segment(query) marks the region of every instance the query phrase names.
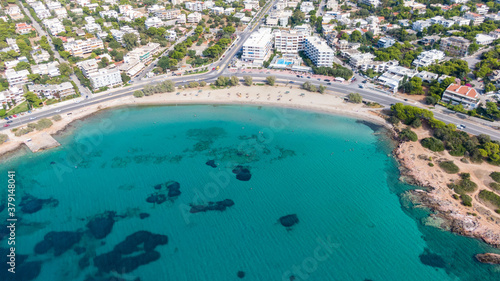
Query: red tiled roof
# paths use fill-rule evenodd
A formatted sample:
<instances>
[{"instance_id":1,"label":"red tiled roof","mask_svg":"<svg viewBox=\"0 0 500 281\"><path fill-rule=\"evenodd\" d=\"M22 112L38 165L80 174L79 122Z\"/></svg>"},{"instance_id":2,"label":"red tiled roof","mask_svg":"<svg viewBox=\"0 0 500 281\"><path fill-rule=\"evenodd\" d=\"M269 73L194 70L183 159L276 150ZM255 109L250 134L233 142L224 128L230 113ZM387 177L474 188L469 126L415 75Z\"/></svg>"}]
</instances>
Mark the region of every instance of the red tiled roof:
<instances>
[{"instance_id":1,"label":"red tiled roof","mask_svg":"<svg viewBox=\"0 0 500 281\"><path fill-rule=\"evenodd\" d=\"M453 92L453 93L462 95L467 96L472 98L476 98L478 95L477 91L473 88L467 86L463 86L458 84L450 84L446 90L447 91Z\"/></svg>"}]
</instances>

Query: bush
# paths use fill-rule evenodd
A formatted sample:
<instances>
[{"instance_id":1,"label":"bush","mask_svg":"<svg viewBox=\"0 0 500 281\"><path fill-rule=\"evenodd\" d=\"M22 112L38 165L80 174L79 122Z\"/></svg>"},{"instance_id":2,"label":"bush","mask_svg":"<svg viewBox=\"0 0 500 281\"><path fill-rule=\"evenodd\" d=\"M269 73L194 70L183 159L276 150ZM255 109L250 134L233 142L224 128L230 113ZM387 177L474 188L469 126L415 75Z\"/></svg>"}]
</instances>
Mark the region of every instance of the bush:
<instances>
[{"instance_id":1,"label":"bush","mask_svg":"<svg viewBox=\"0 0 500 281\"><path fill-rule=\"evenodd\" d=\"M57 121L59 121L63 118L59 115L56 115L52 117L52 120Z\"/></svg>"},{"instance_id":2,"label":"bush","mask_svg":"<svg viewBox=\"0 0 500 281\"><path fill-rule=\"evenodd\" d=\"M472 207L472 199L469 195L463 194L461 194L460 197L462 201L462 204L465 206Z\"/></svg>"},{"instance_id":3,"label":"bush","mask_svg":"<svg viewBox=\"0 0 500 281\"><path fill-rule=\"evenodd\" d=\"M454 164L453 161L442 161L444 162L440 162L439 165L446 173L450 174L454 174L459 172L459 167Z\"/></svg>"},{"instance_id":4,"label":"bush","mask_svg":"<svg viewBox=\"0 0 500 281\"><path fill-rule=\"evenodd\" d=\"M243 76L245 83L245 85L250 86L252 85L253 81L252 77L247 75L245 76Z\"/></svg>"},{"instance_id":5,"label":"bush","mask_svg":"<svg viewBox=\"0 0 500 281\"><path fill-rule=\"evenodd\" d=\"M463 179L459 181L457 185L454 185L454 188L455 192L460 193L458 194L470 193L474 192L477 188L477 184L473 182L469 179Z\"/></svg>"},{"instance_id":6,"label":"bush","mask_svg":"<svg viewBox=\"0 0 500 281\"><path fill-rule=\"evenodd\" d=\"M0 134L0 143L3 143L7 141L8 140L8 136L5 134Z\"/></svg>"},{"instance_id":7,"label":"bush","mask_svg":"<svg viewBox=\"0 0 500 281\"><path fill-rule=\"evenodd\" d=\"M188 87L191 88L195 88L199 86L199 83L194 81L193 82L189 82Z\"/></svg>"},{"instance_id":8,"label":"bush","mask_svg":"<svg viewBox=\"0 0 500 281\"><path fill-rule=\"evenodd\" d=\"M421 140L421 142L422 146L431 150L432 151L437 152L444 151L444 145L442 141L433 137L428 137L430 138L425 138Z\"/></svg>"},{"instance_id":9,"label":"bush","mask_svg":"<svg viewBox=\"0 0 500 281\"><path fill-rule=\"evenodd\" d=\"M202 81L199 83L201 87L207 86L205 85L208 84L204 81Z\"/></svg>"},{"instance_id":10,"label":"bush","mask_svg":"<svg viewBox=\"0 0 500 281\"><path fill-rule=\"evenodd\" d=\"M274 76L267 76L266 79L267 83L271 86L274 86L275 85L276 77Z\"/></svg>"},{"instance_id":11,"label":"bush","mask_svg":"<svg viewBox=\"0 0 500 281\"><path fill-rule=\"evenodd\" d=\"M350 93L348 96L349 101L353 103L361 103L362 101L362 96L358 93Z\"/></svg>"},{"instance_id":12,"label":"bush","mask_svg":"<svg viewBox=\"0 0 500 281\"><path fill-rule=\"evenodd\" d=\"M491 182L489 186L493 189L498 190L500 190L500 184L495 182Z\"/></svg>"},{"instance_id":13,"label":"bush","mask_svg":"<svg viewBox=\"0 0 500 281\"><path fill-rule=\"evenodd\" d=\"M431 161L430 163L429 161L428 166L433 167L434 167L434 165Z\"/></svg>"},{"instance_id":14,"label":"bush","mask_svg":"<svg viewBox=\"0 0 500 281\"><path fill-rule=\"evenodd\" d=\"M412 141L414 142L418 140L418 138L417 134L410 129L408 128L404 128L399 134L400 141L401 140L406 142L408 141Z\"/></svg>"},{"instance_id":15,"label":"bush","mask_svg":"<svg viewBox=\"0 0 500 281\"><path fill-rule=\"evenodd\" d=\"M500 172L492 172L490 175L491 178L498 183L500 183Z\"/></svg>"},{"instance_id":16,"label":"bush","mask_svg":"<svg viewBox=\"0 0 500 281\"><path fill-rule=\"evenodd\" d=\"M500 208L500 196L493 192L485 190L481 190L479 193L479 198L481 199L489 202L495 206L499 208Z\"/></svg>"},{"instance_id":17,"label":"bush","mask_svg":"<svg viewBox=\"0 0 500 281\"><path fill-rule=\"evenodd\" d=\"M35 128L38 130L42 130L50 127L54 124L53 123L50 119L46 118L43 118L36 123Z\"/></svg>"},{"instance_id":18,"label":"bush","mask_svg":"<svg viewBox=\"0 0 500 281\"><path fill-rule=\"evenodd\" d=\"M140 98L144 96L144 95L143 91L139 90L135 91L134 90L133 96L137 98Z\"/></svg>"}]
</instances>

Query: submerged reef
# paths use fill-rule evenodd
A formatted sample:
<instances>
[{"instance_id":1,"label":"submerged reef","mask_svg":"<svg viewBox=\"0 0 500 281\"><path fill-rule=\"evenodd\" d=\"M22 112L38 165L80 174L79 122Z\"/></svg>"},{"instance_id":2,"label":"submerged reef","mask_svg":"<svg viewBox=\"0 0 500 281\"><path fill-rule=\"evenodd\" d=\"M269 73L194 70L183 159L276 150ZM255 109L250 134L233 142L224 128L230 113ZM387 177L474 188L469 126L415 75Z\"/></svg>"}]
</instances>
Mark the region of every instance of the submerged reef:
<instances>
[{"instance_id":1,"label":"submerged reef","mask_svg":"<svg viewBox=\"0 0 500 281\"><path fill-rule=\"evenodd\" d=\"M160 245L166 245L168 242L168 238L166 235L156 234L146 231L138 231L126 237L126 239L115 246L113 250L107 253L102 254L94 258L94 265L98 268L101 273L107 273L111 271L115 271L124 273L128 273L136 269L140 266L158 260L161 256L159 252L155 251L155 248Z\"/></svg>"},{"instance_id":2,"label":"submerged reef","mask_svg":"<svg viewBox=\"0 0 500 281\"><path fill-rule=\"evenodd\" d=\"M178 182L174 181L170 181L163 184L158 184L154 186L154 189L157 190L155 193L149 195L146 200L149 203L161 204L168 200L169 199L173 201L174 200L181 194L180 188L180 184Z\"/></svg>"},{"instance_id":3,"label":"submerged reef","mask_svg":"<svg viewBox=\"0 0 500 281\"><path fill-rule=\"evenodd\" d=\"M240 166L242 165L237 165L232 171L235 175L236 173L236 178L241 181L249 181L251 178L251 174L249 168L250 167Z\"/></svg>"},{"instance_id":4,"label":"submerged reef","mask_svg":"<svg viewBox=\"0 0 500 281\"><path fill-rule=\"evenodd\" d=\"M35 213L41 210L45 204L46 205L57 206L59 202L58 200L50 198L51 199L40 199L28 194L24 196L23 196L19 205L21 207L21 211L24 213L29 214Z\"/></svg>"},{"instance_id":5,"label":"submerged reef","mask_svg":"<svg viewBox=\"0 0 500 281\"><path fill-rule=\"evenodd\" d=\"M223 211L227 210L225 209L234 205L234 201L230 199L226 199L221 201L215 202L210 202L206 205L191 205L190 213L196 213L210 211Z\"/></svg>"},{"instance_id":6,"label":"submerged reef","mask_svg":"<svg viewBox=\"0 0 500 281\"><path fill-rule=\"evenodd\" d=\"M115 212L106 212L102 214L100 214L91 219L87 225L92 235L97 239L102 239L104 238L110 233L115 222L114 218L116 214Z\"/></svg>"},{"instance_id":7,"label":"submerged reef","mask_svg":"<svg viewBox=\"0 0 500 281\"><path fill-rule=\"evenodd\" d=\"M279 221L282 225L286 227L290 227L298 223L299 221L299 220L296 214L289 214L291 215L287 215L280 218Z\"/></svg>"},{"instance_id":8,"label":"submerged reef","mask_svg":"<svg viewBox=\"0 0 500 281\"><path fill-rule=\"evenodd\" d=\"M54 251L54 256L58 256L62 254L68 250L74 245L79 242L83 234L80 232L63 231L59 232L51 231L45 235L43 240L36 244L34 250L36 254L44 254L53 249Z\"/></svg>"}]
</instances>

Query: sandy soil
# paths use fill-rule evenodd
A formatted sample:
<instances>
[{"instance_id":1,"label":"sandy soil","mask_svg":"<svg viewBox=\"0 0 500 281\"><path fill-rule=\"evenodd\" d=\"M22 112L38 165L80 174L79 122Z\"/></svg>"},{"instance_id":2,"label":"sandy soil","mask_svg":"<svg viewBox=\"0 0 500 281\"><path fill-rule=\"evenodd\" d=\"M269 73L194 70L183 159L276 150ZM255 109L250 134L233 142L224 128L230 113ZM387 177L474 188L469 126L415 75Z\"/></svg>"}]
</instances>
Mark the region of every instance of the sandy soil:
<instances>
[{"instance_id":1,"label":"sandy soil","mask_svg":"<svg viewBox=\"0 0 500 281\"><path fill-rule=\"evenodd\" d=\"M45 132L52 135L66 128L71 122L88 116L102 110L114 107L126 105L169 104L238 104L261 105L268 105L310 110L328 113L347 115L367 120L381 124L386 124L384 119L377 115L372 113L369 108L354 104L344 102L342 98L334 95L313 93L295 87L273 86L254 86L250 87L244 86L240 86L227 89L222 89L214 90L208 87L202 88L179 90L172 93L157 94L152 96L137 98L130 96L117 99L93 105L74 111L69 115L65 114L61 114L62 120L55 122L51 127L41 131L35 131L17 138L11 130L3 132L9 136L9 141L0 145L0 156L16 149L23 145L25 140L29 138L38 137Z\"/></svg>"},{"instance_id":2,"label":"sandy soil","mask_svg":"<svg viewBox=\"0 0 500 281\"><path fill-rule=\"evenodd\" d=\"M485 189L492 191L488 184L493 181L489 176L491 172L500 170L499 167L486 163L478 164L460 162L461 157L450 156L448 152L434 152L421 146L420 142L406 142L399 145L395 152L396 155L405 169L404 174L414 179L416 183L422 186L429 187L428 191L420 192L424 196L423 203L436 210L448 221L449 225L444 227L464 235L480 238L493 245L500 246L500 215L494 212L494 209L480 201L477 196L480 190ZM455 193L446 185L459 180L459 174L449 174L443 171L438 165L438 162L452 160L460 169L460 173L470 173L472 181L478 184L477 190L469 196L473 197L472 207L463 206L460 199L455 199L451 196ZM429 136L429 131L424 129L419 129L415 131L421 139ZM432 167L428 165L431 161L435 165Z\"/></svg>"}]
</instances>

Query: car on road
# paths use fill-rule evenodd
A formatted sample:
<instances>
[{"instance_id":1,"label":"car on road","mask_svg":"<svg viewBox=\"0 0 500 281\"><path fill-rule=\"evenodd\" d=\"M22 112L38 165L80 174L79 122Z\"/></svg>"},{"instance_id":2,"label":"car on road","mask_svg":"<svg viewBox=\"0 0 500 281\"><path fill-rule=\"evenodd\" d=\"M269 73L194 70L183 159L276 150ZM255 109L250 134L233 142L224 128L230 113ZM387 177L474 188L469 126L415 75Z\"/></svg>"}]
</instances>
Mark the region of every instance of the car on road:
<instances>
[{"instance_id":1,"label":"car on road","mask_svg":"<svg viewBox=\"0 0 500 281\"><path fill-rule=\"evenodd\" d=\"M36 117L33 117L29 118L29 120L33 120L37 118Z\"/></svg>"},{"instance_id":2,"label":"car on road","mask_svg":"<svg viewBox=\"0 0 500 281\"><path fill-rule=\"evenodd\" d=\"M15 118L18 116L14 114L15 115L11 115Z\"/></svg>"},{"instance_id":3,"label":"car on road","mask_svg":"<svg viewBox=\"0 0 500 281\"><path fill-rule=\"evenodd\" d=\"M296 75L296 77L300 78L301 76L300 75Z\"/></svg>"},{"instance_id":4,"label":"car on road","mask_svg":"<svg viewBox=\"0 0 500 281\"><path fill-rule=\"evenodd\" d=\"M408 101L408 99L404 99L404 101Z\"/></svg>"},{"instance_id":5,"label":"car on road","mask_svg":"<svg viewBox=\"0 0 500 281\"><path fill-rule=\"evenodd\" d=\"M332 83L330 82L328 82L327 85L332 85Z\"/></svg>"},{"instance_id":6,"label":"car on road","mask_svg":"<svg viewBox=\"0 0 500 281\"><path fill-rule=\"evenodd\" d=\"M81 102L78 100L74 102L77 103L77 104Z\"/></svg>"},{"instance_id":7,"label":"car on road","mask_svg":"<svg viewBox=\"0 0 500 281\"><path fill-rule=\"evenodd\" d=\"M364 88L364 85L362 84L358 84L359 88Z\"/></svg>"},{"instance_id":8,"label":"car on road","mask_svg":"<svg viewBox=\"0 0 500 281\"><path fill-rule=\"evenodd\" d=\"M311 79L310 75L309 77L308 75L307 79Z\"/></svg>"},{"instance_id":9,"label":"car on road","mask_svg":"<svg viewBox=\"0 0 500 281\"><path fill-rule=\"evenodd\" d=\"M10 120L5 123L12 123L14 121Z\"/></svg>"},{"instance_id":10,"label":"car on road","mask_svg":"<svg viewBox=\"0 0 500 281\"><path fill-rule=\"evenodd\" d=\"M321 79L319 78L316 79L319 81L321 81Z\"/></svg>"},{"instance_id":11,"label":"car on road","mask_svg":"<svg viewBox=\"0 0 500 281\"><path fill-rule=\"evenodd\" d=\"M330 82L332 80L328 79L324 79L325 82Z\"/></svg>"},{"instance_id":12,"label":"car on road","mask_svg":"<svg viewBox=\"0 0 500 281\"><path fill-rule=\"evenodd\" d=\"M2 127L9 127L10 125L11 124L6 124Z\"/></svg>"},{"instance_id":13,"label":"car on road","mask_svg":"<svg viewBox=\"0 0 500 281\"><path fill-rule=\"evenodd\" d=\"M184 80L182 82L184 83L188 81Z\"/></svg>"},{"instance_id":14,"label":"car on road","mask_svg":"<svg viewBox=\"0 0 500 281\"><path fill-rule=\"evenodd\" d=\"M54 112L58 113L62 111L61 110L57 110Z\"/></svg>"},{"instance_id":15,"label":"car on road","mask_svg":"<svg viewBox=\"0 0 500 281\"><path fill-rule=\"evenodd\" d=\"M66 114L68 115L72 115L71 111L70 113Z\"/></svg>"}]
</instances>

